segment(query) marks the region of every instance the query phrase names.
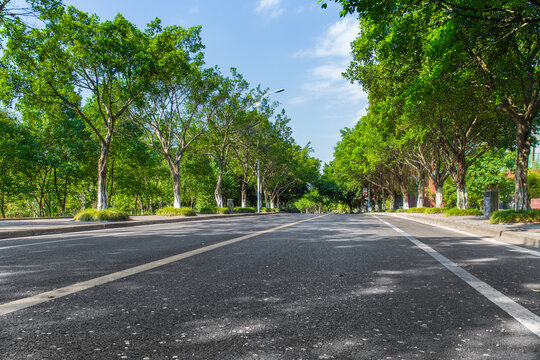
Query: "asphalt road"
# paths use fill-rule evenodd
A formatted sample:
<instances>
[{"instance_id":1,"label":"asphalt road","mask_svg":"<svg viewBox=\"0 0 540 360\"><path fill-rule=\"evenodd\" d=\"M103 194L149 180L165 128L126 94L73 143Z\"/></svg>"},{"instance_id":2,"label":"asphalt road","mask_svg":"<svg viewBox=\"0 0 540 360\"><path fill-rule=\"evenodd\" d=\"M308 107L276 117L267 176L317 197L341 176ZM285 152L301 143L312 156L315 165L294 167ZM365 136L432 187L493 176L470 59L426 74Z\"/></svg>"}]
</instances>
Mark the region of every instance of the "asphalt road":
<instances>
[{"instance_id":1,"label":"asphalt road","mask_svg":"<svg viewBox=\"0 0 540 360\"><path fill-rule=\"evenodd\" d=\"M377 359L540 359L540 253L520 251L442 229L390 216L352 215L284 215L280 215L137 227L35 237L0 240L0 359Z\"/></svg>"}]
</instances>

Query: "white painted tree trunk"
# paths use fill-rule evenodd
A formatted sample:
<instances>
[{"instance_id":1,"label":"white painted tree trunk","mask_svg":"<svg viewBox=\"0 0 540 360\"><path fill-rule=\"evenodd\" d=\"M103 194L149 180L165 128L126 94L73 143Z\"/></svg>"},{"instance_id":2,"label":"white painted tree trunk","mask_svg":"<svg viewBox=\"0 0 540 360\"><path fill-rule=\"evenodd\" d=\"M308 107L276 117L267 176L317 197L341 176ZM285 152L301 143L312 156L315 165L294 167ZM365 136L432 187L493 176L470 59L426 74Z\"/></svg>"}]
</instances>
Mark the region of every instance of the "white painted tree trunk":
<instances>
[{"instance_id":1,"label":"white painted tree trunk","mask_svg":"<svg viewBox=\"0 0 540 360\"><path fill-rule=\"evenodd\" d=\"M107 183L107 163L110 147L111 137L108 133L105 139L105 144L102 144L101 147L100 157L98 161L98 173L97 196L97 209L99 210L108 209Z\"/></svg>"},{"instance_id":2,"label":"white painted tree trunk","mask_svg":"<svg viewBox=\"0 0 540 360\"><path fill-rule=\"evenodd\" d=\"M218 174L218 178L215 190L215 196L216 206L219 207L223 207L223 200L221 190L222 192L223 176L223 165L219 165Z\"/></svg>"},{"instance_id":3,"label":"white painted tree trunk","mask_svg":"<svg viewBox=\"0 0 540 360\"><path fill-rule=\"evenodd\" d=\"M407 190L403 189L402 189L403 207L403 209L409 209L409 194Z\"/></svg>"},{"instance_id":4,"label":"white painted tree trunk","mask_svg":"<svg viewBox=\"0 0 540 360\"><path fill-rule=\"evenodd\" d=\"M180 176L178 172L176 171L173 175L173 190L174 202L173 207L176 208L180 208L181 206L181 189Z\"/></svg>"},{"instance_id":5,"label":"white painted tree trunk","mask_svg":"<svg viewBox=\"0 0 540 360\"><path fill-rule=\"evenodd\" d=\"M435 197L436 207L439 208L443 207L443 191L442 186L438 185L436 185L436 195Z\"/></svg>"}]
</instances>

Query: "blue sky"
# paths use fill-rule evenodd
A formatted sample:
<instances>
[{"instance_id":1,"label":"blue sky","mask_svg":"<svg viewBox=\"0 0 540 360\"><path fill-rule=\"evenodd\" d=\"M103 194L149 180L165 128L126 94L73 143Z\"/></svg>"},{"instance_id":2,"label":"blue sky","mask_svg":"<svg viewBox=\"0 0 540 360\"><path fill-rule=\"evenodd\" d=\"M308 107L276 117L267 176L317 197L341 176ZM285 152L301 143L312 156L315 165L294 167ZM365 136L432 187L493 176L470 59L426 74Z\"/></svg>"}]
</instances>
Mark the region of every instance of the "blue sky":
<instances>
[{"instance_id":1,"label":"blue sky","mask_svg":"<svg viewBox=\"0 0 540 360\"><path fill-rule=\"evenodd\" d=\"M206 46L205 57L208 66L219 66L225 74L229 68L236 67L253 88L258 84L271 89L286 88L285 92L272 95L272 100L279 101L291 119L294 139L301 145L311 142L316 157L328 163L333 157L333 147L340 138L340 129L353 126L365 112L367 97L358 84L351 84L340 76L350 61L350 42L357 36L357 25L354 17L339 18L339 8L330 3L328 10L321 9L316 0L258 0L254 1L238 0L156 0L152 1L118 0L65 0L65 2L87 12L96 13L101 19L110 19L119 13L142 29L154 18L159 17L164 25L179 25L185 27L201 25L203 42Z\"/></svg>"}]
</instances>

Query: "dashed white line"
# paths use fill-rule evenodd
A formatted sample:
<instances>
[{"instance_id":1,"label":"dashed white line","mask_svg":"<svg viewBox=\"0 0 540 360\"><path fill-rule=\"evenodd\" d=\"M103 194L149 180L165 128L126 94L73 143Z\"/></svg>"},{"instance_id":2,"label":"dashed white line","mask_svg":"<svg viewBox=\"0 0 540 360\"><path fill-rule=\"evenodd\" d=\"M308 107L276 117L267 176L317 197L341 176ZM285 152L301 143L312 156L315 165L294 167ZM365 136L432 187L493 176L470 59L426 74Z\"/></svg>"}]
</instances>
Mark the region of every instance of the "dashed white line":
<instances>
[{"instance_id":1,"label":"dashed white line","mask_svg":"<svg viewBox=\"0 0 540 360\"><path fill-rule=\"evenodd\" d=\"M508 297L473 275L429 246L416 239L416 238L395 226L383 220L376 216L373 216L399 233L428 254L457 276L485 297L527 328L540 338L540 317L525 308L512 300Z\"/></svg>"}]
</instances>

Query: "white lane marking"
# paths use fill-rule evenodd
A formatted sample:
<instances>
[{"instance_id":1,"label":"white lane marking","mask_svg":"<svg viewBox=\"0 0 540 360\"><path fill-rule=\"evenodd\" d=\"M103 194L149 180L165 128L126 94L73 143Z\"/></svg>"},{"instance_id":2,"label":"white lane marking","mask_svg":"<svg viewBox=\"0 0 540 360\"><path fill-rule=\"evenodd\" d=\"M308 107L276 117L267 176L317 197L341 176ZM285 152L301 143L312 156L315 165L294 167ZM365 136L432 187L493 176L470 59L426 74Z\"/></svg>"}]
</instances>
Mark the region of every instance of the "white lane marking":
<instances>
[{"instance_id":1,"label":"white lane marking","mask_svg":"<svg viewBox=\"0 0 540 360\"><path fill-rule=\"evenodd\" d=\"M110 274L57 289L45 292L29 297L13 301L8 303L0 304L0 316L4 315L36 305L58 298L67 296L93 287L101 285L133 275L148 271L165 265L222 247L264 234L323 217L328 215L323 215L295 222L256 232L229 240L200 248L134 267Z\"/></svg>"},{"instance_id":2,"label":"white lane marking","mask_svg":"<svg viewBox=\"0 0 540 360\"><path fill-rule=\"evenodd\" d=\"M467 271L429 246L418 240L404 231L376 216L373 216L403 236L431 256L481 294L493 303L498 306L508 314L522 324L540 338L540 317L515 302L503 294Z\"/></svg>"},{"instance_id":3,"label":"white lane marking","mask_svg":"<svg viewBox=\"0 0 540 360\"><path fill-rule=\"evenodd\" d=\"M59 243L66 242L74 241L91 238L89 235L88 237L69 239L62 240L46 241L41 241L43 242L25 244L0 247L0 250L4 250L9 249L23 247L33 246L45 244Z\"/></svg>"},{"instance_id":4,"label":"white lane marking","mask_svg":"<svg viewBox=\"0 0 540 360\"><path fill-rule=\"evenodd\" d=\"M404 219L409 220L436 227L451 231L465 235L469 237L474 237L482 240L488 242L509 248L513 250L535 256L540 257L540 251L522 247L517 245L510 244L488 237L484 237L480 235L475 234L442 225L428 222L399 215L390 215L392 216Z\"/></svg>"}]
</instances>

